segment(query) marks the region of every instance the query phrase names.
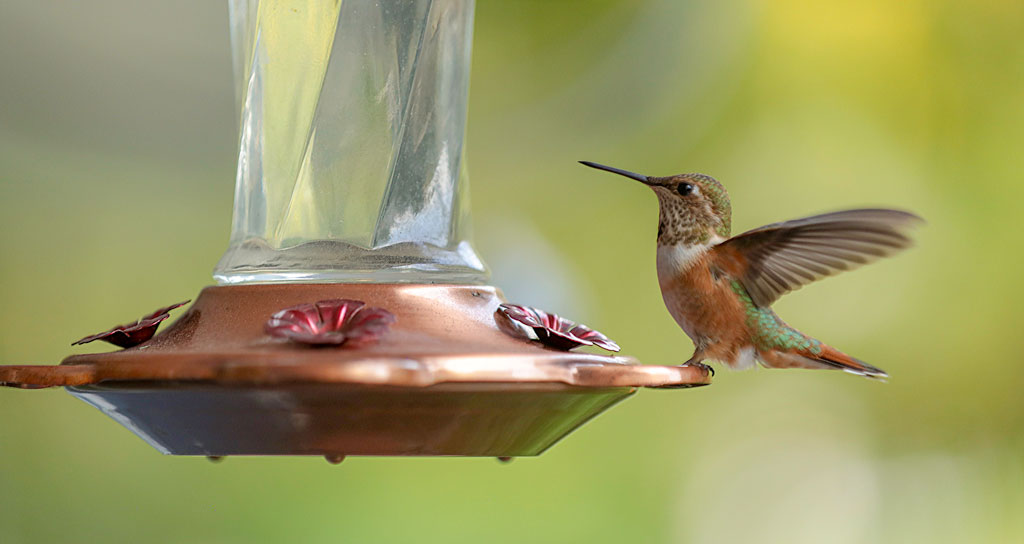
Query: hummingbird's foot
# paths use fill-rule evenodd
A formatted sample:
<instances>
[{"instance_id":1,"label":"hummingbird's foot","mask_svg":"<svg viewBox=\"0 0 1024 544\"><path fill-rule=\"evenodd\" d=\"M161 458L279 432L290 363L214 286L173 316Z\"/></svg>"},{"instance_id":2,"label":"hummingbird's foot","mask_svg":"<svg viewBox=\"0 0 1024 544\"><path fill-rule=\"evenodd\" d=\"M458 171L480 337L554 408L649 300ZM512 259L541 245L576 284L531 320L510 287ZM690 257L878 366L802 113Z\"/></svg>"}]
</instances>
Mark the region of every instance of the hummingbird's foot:
<instances>
[{"instance_id":1,"label":"hummingbird's foot","mask_svg":"<svg viewBox=\"0 0 1024 544\"><path fill-rule=\"evenodd\" d=\"M691 366L699 368L709 373L712 377L716 374L714 368L708 365L701 362L692 361L688 361L681 366Z\"/></svg>"}]
</instances>

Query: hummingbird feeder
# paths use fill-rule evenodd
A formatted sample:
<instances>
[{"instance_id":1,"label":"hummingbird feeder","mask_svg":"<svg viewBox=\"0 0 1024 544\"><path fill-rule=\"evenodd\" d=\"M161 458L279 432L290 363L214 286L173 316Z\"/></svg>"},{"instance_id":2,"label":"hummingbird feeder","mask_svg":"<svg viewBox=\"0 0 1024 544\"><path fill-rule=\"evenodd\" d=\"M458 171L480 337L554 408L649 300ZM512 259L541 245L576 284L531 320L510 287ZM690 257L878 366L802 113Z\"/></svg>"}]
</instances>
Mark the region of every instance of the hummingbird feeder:
<instances>
[{"instance_id":1,"label":"hummingbird feeder","mask_svg":"<svg viewBox=\"0 0 1024 544\"><path fill-rule=\"evenodd\" d=\"M116 420L166 455L320 455L335 463L348 455L442 455L507 457L537 455L577 427L643 387L690 387L711 383L707 369L694 366L648 366L628 357L569 351L583 344L618 350L607 337L586 327L528 307L507 305L468 240L467 183L463 154L474 3L470 0L360 0L344 1L229 0L235 79L241 116L232 234L229 247L213 273L218 285L205 287L177 321L153 335L175 305L80 341L106 340L123 348L119 351L69 356L56 366L0 366L0 384L24 388L62 387Z\"/></svg>"}]
</instances>

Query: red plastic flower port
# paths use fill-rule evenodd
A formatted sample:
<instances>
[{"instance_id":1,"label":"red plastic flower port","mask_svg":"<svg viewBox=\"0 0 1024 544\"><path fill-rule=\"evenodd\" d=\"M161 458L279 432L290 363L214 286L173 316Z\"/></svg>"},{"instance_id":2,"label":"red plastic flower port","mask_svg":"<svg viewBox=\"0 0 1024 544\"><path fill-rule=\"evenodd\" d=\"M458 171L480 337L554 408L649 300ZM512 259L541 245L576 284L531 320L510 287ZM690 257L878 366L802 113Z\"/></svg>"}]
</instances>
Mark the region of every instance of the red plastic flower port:
<instances>
[{"instance_id":1,"label":"red plastic flower port","mask_svg":"<svg viewBox=\"0 0 1024 544\"><path fill-rule=\"evenodd\" d=\"M153 337L160 323L169 317L169 312L190 302L189 300L159 309L131 324L117 326L107 331L82 338L71 345L78 345L87 343L97 340L102 340L123 348L129 348L144 343Z\"/></svg>"},{"instance_id":2,"label":"red plastic flower port","mask_svg":"<svg viewBox=\"0 0 1024 544\"><path fill-rule=\"evenodd\" d=\"M601 333L556 315L531 307L507 304L500 304L499 311L513 321L532 328L539 341L550 346L564 350L570 350L583 345L593 345L609 351L617 352L621 349L617 344Z\"/></svg>"},{"instance_id":3,"label":"red plastic flower port","mask_svg":"<svg viewBox=\"0 0 1024 544\"><path fill-rule=\"evenodd\" d=\"M313 304L304 304L278 311L266 322L265 329L269 335L288 339L300 343L316 345L342 345L350 342L354 345L366 344L377 340L397 319L393 314L381 308L366 307L363 301L340 299L319 301Z\"/></svg>"}]
</instances>

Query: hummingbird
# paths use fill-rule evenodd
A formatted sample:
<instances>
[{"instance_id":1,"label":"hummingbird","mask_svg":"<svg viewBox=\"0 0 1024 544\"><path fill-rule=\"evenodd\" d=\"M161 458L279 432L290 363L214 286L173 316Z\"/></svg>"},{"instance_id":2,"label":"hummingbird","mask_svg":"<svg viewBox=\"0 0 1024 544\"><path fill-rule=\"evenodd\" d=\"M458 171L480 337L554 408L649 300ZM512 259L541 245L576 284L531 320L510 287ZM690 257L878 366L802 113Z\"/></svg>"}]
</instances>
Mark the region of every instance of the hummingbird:
<instances>
[{"instance_id":1,"label":"hummingbird","mask_svg":"<svg viewBox=\"0 0 1024 544\"><path fill-rule=\"evenodd\" d=\"M908 230L923 221L916 214L892 209L852 209L774 223L731 237L731 203L725 187L711 176L696 173L659 177L648 176L587 161L579 161L586 166L618 174L643 183L652 189L659 200L659 221L657 241L657 275L663 299L670 314L695 345L695 351L686 364L706 367L704 360L721 362L733 369L751 368L758 362L769 368L836 369L871 378L887 378L886 372L788 326L770 307L784 294L819 279L889 256L911 245Z\"/></svg>"}]
</instances>

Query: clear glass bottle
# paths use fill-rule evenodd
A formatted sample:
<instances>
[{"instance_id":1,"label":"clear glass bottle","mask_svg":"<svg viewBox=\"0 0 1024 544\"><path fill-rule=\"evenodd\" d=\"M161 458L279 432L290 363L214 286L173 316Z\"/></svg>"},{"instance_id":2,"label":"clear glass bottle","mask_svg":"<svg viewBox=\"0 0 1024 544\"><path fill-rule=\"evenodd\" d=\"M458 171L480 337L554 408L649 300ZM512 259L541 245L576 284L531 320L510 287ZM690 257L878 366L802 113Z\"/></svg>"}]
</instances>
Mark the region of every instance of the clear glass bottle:
<instances>
[{"instance_id":1,"label":"clear glass bottle","mask_svg":"<svg viewBox=\"0 0 1024 544\"><path fill-rule=\"evenodd\" d=\"M467 181L463 156L474 0L229 0L235 75L241 117L234 214L230 247L215 269L214 276L222 284L277 282L359 282L484 283L488 273L468 242Z\"/></svg>"}]
</instances>

